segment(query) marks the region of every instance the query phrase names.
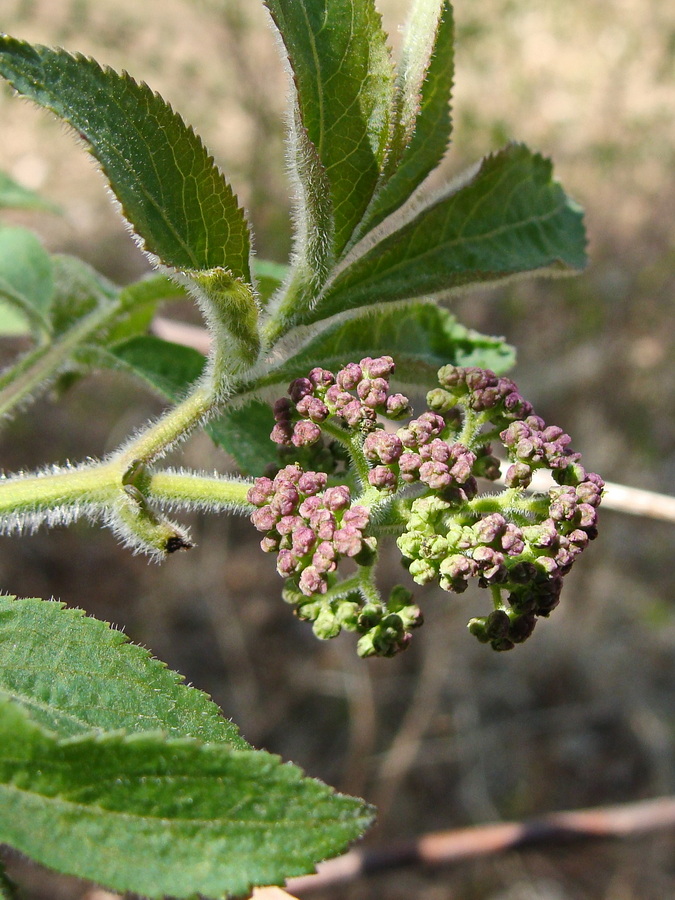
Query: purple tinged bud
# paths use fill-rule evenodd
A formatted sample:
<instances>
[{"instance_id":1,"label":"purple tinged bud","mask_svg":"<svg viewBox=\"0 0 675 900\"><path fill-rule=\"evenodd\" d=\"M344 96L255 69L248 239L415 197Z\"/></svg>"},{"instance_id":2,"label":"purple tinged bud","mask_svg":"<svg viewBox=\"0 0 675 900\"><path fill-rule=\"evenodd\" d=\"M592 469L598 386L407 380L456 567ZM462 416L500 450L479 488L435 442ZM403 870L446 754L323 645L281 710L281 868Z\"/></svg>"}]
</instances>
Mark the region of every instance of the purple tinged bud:
<instances>
[{"instance_id":1,"label":"purple tinged bud","mask_svg":"<svg viewBox=\"0 0 675 900\"><path fill-rule=\"evenodd\" d=\"M308 376L309 380L314 387L321 388L327 388L334 384L335 380L333 373L320 367L315 367L309 372Z\"/></svg>"},{"instance_id":2,"label":"purple tinged bud","mask_svg":"<svg viewBox=\"0 0 675 900\"><path fill-rule=\"evenodd\" d=\"M306 396L299 401L296 408L299 415L305 418L309 418L314 422L322 422L329 416L329 409L321 399L311 396Z\"/></svg>"},{"instance_id":3,"label":"purple tinged bud","mask_svg":"<svg viewBox=\"0 0 675 900\"><path fill-rule=\"evenodd\" d=\"M317 547L312 559L312 565L319 573L324 574L334 571L337 567L336 558L336 550L333 544L329 542L322 542Z\"/></svg>"},{"instance_id":4,"label":"purple tinged bud","mask_svg":"<svg viewBox=\"0 0 675 900\"><path fill-rule=\"evenodd\" d=\"M307 596L311 596L317 594L324 594L327 590L327 583L323 574L318 571L315 566L308 566L302 573L299 582L299 587L302 593Z\"/></svg>"},{"instance_id":5,"label":"purple tinged bud","mask_svg":"<svg viewBox=\"0 0 675 900\"><path fill-rule=\"evenodd\" d=\"M360 366L355 363L349 363L337 373L336 382L337 386L344 391L354 390L363 377L363 372Z\"/></svg>"},{"instance_id":6,"label":"purple tinged bud","mask_svg":"<svg viewBox=\"0 0 675 900\"><path fill-rule=\"evenodd\" d=\"M340 485L326 490L323 496L323 501L325 508L333 512L337 512L347 508L351 502L350 489L345 485Z\"/></svg>"},{"instance_id":7,"label":"purple tinged bud","mask_svg":"<svg viewBox=\"0 0 675 900\"><path fill-rule=\"evenodd\" d=\"M298 403L303 398L313 393L314 386L308 378L296 378L289 386L288 393L293 403Z\"/></svg>"},{"instance_id":8,"label":"purple tinged bud","mask_svg":"<svg viewBox=\"0 0 675 900\"><path fill-rule=\"evenodd\" d=\"M338 553L343 556L352 557L358 555L363 545L363 538L360 529L350 524L346 524L335 532L333 539L333 545Z\"/></svg>"},{"instance_id":9,"label":"purple tinged bud","mask_svg":"<svg viewBox=\"0 0 675 900\"><path fill-rule=\"evenodd\" d=\"M541 555L536 558L536 565L549 576L552 577L559 575L559 570L558 565L555 559L545 555Z\"/></svg>"},{"instance_id":10,"label":"purple tinged bud","mask_svg":"<svg viewBox=\"0 0 675 900\"><path fill-rule=\"evenodd\" d=\"M360 365L364 373L371 378L387 378L395 371L395 365L394 361L389 355L375 358L366 357L360 361Z\"/></svg>"},{"instance_id":11,"label":"purple tinged bud","mask_svg":"<svg viewBox=\"0 0 675 900\"><path fill-rule=\"evenodd\" d=\"M299 556L304 556L309 553L316 542L316 536L313 530L307 526L303 526L292 532L292 546L293 552Z\"/></svg>"},{"instance_id":12,"label":"purple tinged bud","mask_svg":"<svg viewBox=\"0 0 675 900\"><path fill-rule=\"evenodd\" d=\"M258 531L263 532L268 532L274 529L280 516L268 505L256 510L251 516L251 522Z\"/></svg>"},{"instance_id":13,"label":"purple tinged bud","mask_svg":"<svg viewBox=\"0 0 675 900\"><path fill-rule=\"evenodd\" d=\"M339 385L332 385L327 391L324 400L329 404L337 411L343 409L347 404L351 403L354 399L352 395L346 391L340 389Z\"/></svg>"},{"instance_id":14,"label":"purple tinged bud","mask_svg":"<svg viewBox=\"0 0 675 900\"><path fill-rule=\"evenodd\" d=\"M278 555L277 562L277 572L283 577L288 577L296 572L298 564L298 558L289 550L281 550Z\"/></svg>"},{"instance_id":15,"label":"purple tinged bud","mask_svg":"<svg viewBox=\"0 0 675 900\"><path fill-rule=\"evenodd\" d=\"M500 513L493 513L478 521L473 527L473 531L476 536L477 541L482 544L490 544L504 533L507 525L505 518Z\"/></svg>"},{"instance_id":16,"label":"purple tinged bud","mask_svg":"<svg viewBox=\"0 0 675 900\"><path fill-rule=\"evenodd\" d=\"M327 476L325 473L309 471L303 474L299 480L297 485L300 492L306 496L313 496L324 490L327 482Z\"/></svg>"},{"instance_id":17,"label":"purple tinged bud","mask_svg":"<svg viewBox=\"0 0 675 900\"><path fill-rule=\"evenodd\" d=\"M322 509L324 506L323 498L316 496L308 496L301 504L298 511L299 513L304 519L309 520L316 511Z\"/></svg>"},{"instance_id":18,"label":"purple tinged bud","mask_svg":"<svg viewBox=\"0 0 675 900\"><path fill-rule=\"evenodd\" d=\"M290 420L292 412L292 405L288 398L283 397L277 400L273 406L273 412L275 421L281 423Z\"/></svg>"},{"instance_id":19,"label":"purple tinged bud","mask_svg":"<svg viewBox=\"0 0 675 900\"><path fill-rule=\"evenodd\" d=\"M488 369L483 369L479 367L467 367L465 370L465 381L469 391L473 392L483 390L487 388L496 386L498 383L498 379L494 372Z\"/></svg>"},{"instance_id":20,"label":"purple tinged bud","mask_svg":"<svg viewBox=\"0 0 675 900\"><path fill-rule=\"evenodd\" d=\"M505 533L501 536L501 548L510 556L517 556L524 552L525 546L522 531L515 525L511 523L506 525Z\"/></svg>"},{"instance_id":21,"label":"purple tinged bud","mask_svg":"<svg viewBox=\"0 0 675 900\"><path fill-rule=\"evenodd\" d=\"M420 467L422 464L422 459L420 455L412 452L404 452L399 459L399 469L401 477L406 483L411 483L418 480Z\"/></svg>"},{"instance_id":22,"label":"purple tinged bud","mask_svg":"<svg viewBox=\"0 0 675 900\"><path fill-rule=\"evenodd\" d=\"M260 543L261 549L265 552L274 552L278 551L279 547L279 541L277 538L267 535L269 536L264 537Z\"/></svg>"},{"instance_id":23,"label":"purple tinged bud","mask_svg":"<svg viewBox=\"0 0 675 900\"><path fill-rule=\"evenodd\" d=\"M465 484L471 478L473 466L476 460L476 455L461 444L457 443L451 447L451 459L456 460L449 472L455 481L461 484Z\"/></svg>"},{"instance_id":24,"label":"purple tinged bud","mask_svg":"<svg viewBox=\"0 0 675 900\"><path fill-rule=\"evenodd\" d=\"M439 370L437 374L438 380L441 385L446 388L464 387L466 383L466 369L450 365L446 365Z\"/></svg>"},{"instance_id":25,"label":"purple tinged bud","mask_svg":"<svg viewBox=\"0 0 675 900\"><path fill-rule=\"evenodd\" d=\"M299 500L299 495L294 485L289 483L278 488L274 496L269 505L269 508L280 517L292 515L295 513Z\"/></svg>"},{"instance_id":26,"label":"purple tinged bud","mask_svg":"<svg viewBox=\"0 0 675 900\"><path fill-rule=\"evenodd\" d=\"M273 482L275 490L288 483L293 484L297 484L303 474L303 469L297 464L291 464L280 470L275 477Z\"/></svg>"},{"instance_id":27,"label":"purple tinged bud","mask_svg":"<svg viewBox=\"0 0 675 900\"><path fill-rule=\"evenodd\" d=\"M394 472L383 464L375 467L368 472L368 481L374 487L381 490L395 491L397 486L397 478Z\"/></svg>"},{"instance_id":28,"label":"purple tinged bud","mask_svg":"<svg viewBox=\"0 0 675 900\"><path fill-rule=\"evenodd\" d=\"M503 580L505 573L504 558L502 553L494 550L486 546L479 546L473 550L472 556L473 560L477 563L482 577L488 581L497 582Z\"/></svg>"},{"instance_id":29,"label":"purple tinged bud","mask_svg":"<svg viewBox=\"0 0 675 900\"><path fill-rule=\"evenodd\" d=\"M364 529L368 524L370 517L369 510L363 506L357 505L345 511L342 521L343 522L343 526L349 524L360 530Z\"/></svg>"},{"instance_id":30,"label":"purple tinged bud","mask_svg":"<svg viewBox=\"0 0 675 900\"><path fill-rule=\"evenodd\" d=\"M368 435L364 442L363 449L365 457L372 461L377 461L389 465L397 461L400 457L403 451L403 445L400 438L396 435L379 430Z\"/></svg>"},{"instance_id":31,"label":"purple tinged bud","mask_svg":"<svg viewBox=\"0 0 675 900\"><path fill-rule=\"evenodd\" d=\"M525 422L533 431L541 432L546 428L546 424L544 420L540 417L532 414L526 417Z\"/></svg>"},{"instance_id":32,"label":"purple tinged bud","mask_svg":"<svg viewBox=\"0 0 675 900\"><path fill-rule=\"evenodd\" d=\"M297 447L309 446L317 442L321 436L321 429L316 423L305 420L295 423L291 440L293 445Z\"/></svg>"},{"instance_id":33,"label":"purple tinged bud","mask_svg":"<svg viewBox=\"0 0 675 900\"><path fill-rule=\"evenodd\" d=\"M589 537L586 531L582 529L576 529L567 535L567 537L571 544L577 546L580 550L586 547L589 542Z\"/></svg>"},{"instance_id":34,"label":"purple tinged bud","mask_svg":"<svg viewBox=\"0 0 675 900\"><path fill-rule=\"evenodd\" d=\"M376 378L372 379L364 379L358 383L357 394L365 406L374 409L385 405L389 386L388 382L382 378Z\"/></svg>"},{"instance_id":35,"label":"purple tinged bud","mask_svg":"<svg viewBox=\"0 0 675 900\"><path fill-rule=\"evenodd\" d=\"M591 473L586 480L580 483L576 488L576 495L580 503L585 503L595 507L599 506L602 498L602 491L605 483L597 476L595 476L601 484L591 480Z\"/></svg>"},{"instance_id":36,"label":"purple tinged bud","mask_svg":"<svg viewBox=\"0 0 675 900\"><path fill-rule=\"evenodd\" d=\"M286 446L291 444L292 442L293 429L290 422L278 422L273 428L270 434L270 439L275 443Z\"/></svg>"},{"instance_id":37,"label":"purple tinged bud","mask_svg":"<svg viewBox=\"0 0 675 900\"><path fill-rule=\"evenodd\" d=\"M569 521L573 519L577 510L577 501L574 491L565 491L553 499L549 508L549 514L552 519L556 521Z\"/></svg>"},{"instance_id":38,"label":"purple tinged bud","mask_svg":"<svg viewBox=\"0 0 675 900\"><path fill-rule=\"evenodd\" d=\"M334 534L336 529L336 522L335 517L328 509L319 509L310 516L309 523L311 527L316 533L317 537L321 540L332 540Z\"/></svg>"},{"instance_id":39,"label":"purple tinged bud","mask_svg":"<svg viewBox=\"0 0 675 900\"><path fill-rule=\"evenodd\" d=\"M580 527L584 529L593 528L597 523L597 512L595 508L589 504L583 503L578 505L577 510L578 523Z\"/></svg>"},{"instance_id":40,"label":"purple tinged bud","mask_svg":"<svg viewBox=\"0 0 675 900\"><path fill-rule=\"evenodd\" d=\"M420 480L434 490L439 490L449 486L453 480L447 465L443 463L430 460L422 463L419 470L419 476Z\"/></svg>"},{"instance_id":41,"label":"purple tinged bud","mask_svg":"<svg viewBox=\"0 0 675 900\"><path fill-rule=\"evenodd\" d=\"M299 528L304 526L305 523L301 517L296 515L286 515L280 519L276 526L276 530L279 535L289 535Z\"/></svg>"},{"instance_id":42,"label":"purple tinged bud","mask_svg":"<svg viewBox=\"0 0 675 900\"><path fill-rule=\"evenodd\" d=\"M507 471L505 477L505 483L508 488L525 488L530 485L532 478L532 468L524 462L519 462L510 466Z\"/></svg>"},{"instance_id":43,"label":"purple tinged bud","mask_svg":"<svg viewBox=\"0 0 675 900\"><path fill-rule=\"evenodd\" d=\"M340 410L340 414L350 427L356 427L364 417L364 411L362 405L359 400L352 399Z\"/></svg>"},{"instance_id":44,"label":"purple tinged bud","mask_svg":"<svg viewBox=\"0 0 675 900\"><path fill-rule=\"evenodd\" d=\"M263 506L271 497L274 493L274 486L272 480L264 476L255 479L254 483L247 493L247 498L248 502L258 507Z\"/></svg>"},{"instance_id":45,"label":"purple tinged bud","mask_svg":"<svg viewBox=\"0 0 675 900\"><path fill-rule=\"evenodd\" d=\"M396 393L387 397L385 408L385 412L388 417L395 419L402 418L410 414L410 402L407 397L400 393Z\"/></svg>"}]
</instances>

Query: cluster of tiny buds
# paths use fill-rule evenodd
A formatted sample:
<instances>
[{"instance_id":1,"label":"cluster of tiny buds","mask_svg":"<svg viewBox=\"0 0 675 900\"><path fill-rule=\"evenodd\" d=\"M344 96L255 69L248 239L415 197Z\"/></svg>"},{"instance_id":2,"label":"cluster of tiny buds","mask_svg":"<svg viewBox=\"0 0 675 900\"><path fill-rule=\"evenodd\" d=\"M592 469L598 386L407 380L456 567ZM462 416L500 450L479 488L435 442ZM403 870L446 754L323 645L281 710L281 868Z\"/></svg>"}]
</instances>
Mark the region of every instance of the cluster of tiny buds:
<instances>
[{"instance_id":1,"label":"cluster of tiny buds","mask_svg":"<svg viewBox=\"0 0 675 900\"><path fill-rule=\"evenodd\" d=\"M586 472L562 429L546 424L522 397L513 381L482 368L445 366L438 373L439 386L427 394L428 410L396 431L384 430L377 417L398 419L411 413L407 397L388 390L395 363L385 356L348 364L335 374L319 367L291 383L287 397L275 403L273 441L305 454L322 439L322 430L333 424L332 435L361 456L360 471L367 474L368 484L355 500L346 484L329 487L327 474L287 464L274 478L257 478L247 497L256 508L251 521L264 535L261 545L264 551L277 553L277 570L287 581L286 597L296 604L298 617L311 620L319 637L330 637L344 628L360 633L359 653L387 655L404 648L421 616L409 597L375 605L354 594L342 594L336 572L340 559L351 558L362 567L372 565L377 555L376 524L372 522L367 488L374 488L386 497L403 496L406 486L418 484L415 497L399 501L397 515L406 521L397 543L413 581L423 585L436 580L444 590L461 594L472 580L492 592L496 610L488 616L471 619L469 630L480 640L499 650L509 649L530 635L538 617L547 616L558 603L563 578L597 532L597 511L604 485L600 476ZM509 461L503 494L479 495L478 479L497 480L501 465L492 452L492 442L500 441ZM524 496L535 469L549 469L556 484L544 495Z\"/></svg>"},{"instance_id":2,"label":"cluster of tiny buds","mask_svg":"<svg viewBox=\"0 0 675 900\"><path fill-rule=\"evenodd\" d=\"M288 391L289 397L278 400L274 406L275 425L270 438L280 445L302 447L314 444L321 438L321 424L333 416L350 429L375 427L378 414L394 419L405 417L410 411L409 401L403 394L389 394L389 379L395 368L392 357L385 356L376 358L366 357L359 364L350 363L335 374L320 367L312 369L306 377L297 378L291 383Z\"/></svg>"},{"instance_id":3,"label":"cluster of tiny buds","mask_svg":"<svg viewBox=\"0 0 675 900\"><path fill-rule=\"evenodd\" d=\"M309 596L326 593L331 576L336 570L340 559L347 557L362 561L371 556L374 549L374 539L365 537L364 532L370 517L368 509L359 505L352 505L350 490L345 484L327 488L327 474L316 472L305 472L297 465L289 465L278 472L274 479L266 477L257 478L248 492L247 499L256 509L252 516L253 525L265 535L260 545L265 552L277 552L277 570L282 577L294 579L302 595Z\"/></svg>"},{"instance_id":4,"label":"cluster of tiny buds","mask_svg":"<svg viewBox=\"0 0 675 900\"><path fill-rule=\"evenodd\" d=\"M531 635L538 616L547 616L559 601L562 579L579 555L597 534L597 510L604 485L600 477L587 471L579 464L580 455L569 448L571 440L558 426L547 426L518 392L514 383L489 371L471 368L444 367L439 373L440 387L426 397L431 408L456 417L458 406L477 414L481 425L487 424L498 434L511 464L504 477L507 488L518 490L529 486L534 468L549 468L557 484L546 495L514 501L508 493L494 500L495 511L482 515L466 506L476 493L475 476L494 477L494 459L488 446L480 447L475 457L469 450L465 455L453 444L454 454L467 464L456 474L452 468L447 474L456 482L452 491L442 488L413 501L405 533L397 540L415 582L424 584L437 579L444 590L462 593L472 578L499 598L497 609L489 616L470 620L470 632L499 650L509 649ZM476 463L481 461L484 471L477 471ZM437 438L425 446L433 447Z\"/></svg>"}]
</instances>

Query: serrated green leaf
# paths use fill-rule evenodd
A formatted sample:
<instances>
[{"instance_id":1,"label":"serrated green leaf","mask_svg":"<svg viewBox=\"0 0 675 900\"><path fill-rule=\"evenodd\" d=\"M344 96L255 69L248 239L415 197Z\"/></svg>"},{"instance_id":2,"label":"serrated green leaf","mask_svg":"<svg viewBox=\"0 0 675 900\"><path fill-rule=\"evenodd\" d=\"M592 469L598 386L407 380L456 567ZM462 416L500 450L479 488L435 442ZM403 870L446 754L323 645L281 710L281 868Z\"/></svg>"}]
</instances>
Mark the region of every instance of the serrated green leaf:
<instances>
[{"instance_id":1,"label":"serrated green leaf","mask_svg":"<svg viewBox=\"0 0 675 900\"><path fill-rule=\"evenodd\" d=\"M407 28L397 87L397 114L382 185L376 194L359 231L361 236L399 208L443 158L450 139L452 123L450 113L450 104L454 74L454 28L452 7L449 0L417 0L412 9Z\"/></svg>"},{"instance_id":2,"label":"serrated green leaf","mask_svg":"<svg viewBox=\"0 0 675 900\"><path fill-rule=\"evenodd\" d=\"M205 429L214 442L233 457L244 474L260 476L268 464L278 464L277 445L271 441L270 434L274 425L272 410L270 404L256 399L241 407L227 410L208 424Z\"/></svg>"},{"instance_id":3,"label":"serrated green leaf","mask_svg":"<svg viewBox=\"0 0 675 900\"><path fill-rule=\"evenodd\" d=\"M248 891L253 885L280 883L287 877L311 872L318 860L338 854L368 826L373 817L363 801L335 794L320 782L304 777L300 770L263 751L235 750L223 744L206 744L190 739L168 740L159 734L88 736L61 742L29 720L13 703L0 703L0 840L45 865L93 881L120 892L131 891L150 898L237 895Z\"/></svg>"},{"instance_id":4,"label":"serrated green leaf","mask_svg":"<svg viewBox=\"0 0 675 900\"><path fill-rule=\"evenodd\" d=\"M0 170L0 208L9 208L60 213L60 207L46 200L34 191L24 187L5 173Z\"/></svg>"},{"instance_id":5,"label":"serrated green leaf","mask_svg":"<svg viewBox=\"0 0 675 900\"><path fill-rule=\"evenodd\" d=\"M173 402L178 400L185 394L186 388L201 376L207 359L195 349L163 340L153 336L146 335L132 338L109 348L107 359L100 358L100 364L122 369L140 378L163 397Z\"/></svg>"},{"instance_id":6,"label":"serrated green leaf","mask_svg":"<svg viewBox=\"0 0 675 900\"><path fill-rule=\"evenodd\" d=\"M37 336L43 336L49 331L48 314L54 291L52 267L49 255L33 232L19 227L2 227L0 231L0 299L9 305L23 316L30 325L31 331Z\"/></svg>"},{"instance_id":7,"label":"serrated green leaf","mask_svg":"<svg viewBox=\"0 0 675 900\"><path fill-rule=\"evenodd\" d=\"M125 729L129 734L159 730L176 737L189 736L208 741L220 741L237 748L248 747L232 723L223 718L217 706L203 693L182 683L181 677L140 647L131 644L126 636L103 622L86 616L82 610L66 609L60 602L0 596L0 692L26 709L34 721L61 737L68 737L92 731Z\"/></svg>"},{"instance_id":8,"label":"serrated green leaf","mask_svg":"<svg viewBox=\"0 0 675 900\"><path fill-rule=\"evenodd\" d=\"M104 69L91 59L2 36L0 40L0 72L18 92L48 109L75 128L90 147L106 175L126 217L143 242L144 248L168 266L180 269L204 270L223 267L242 280L250 281L249 261L250 243L247 222L229 186L194 133L160 96L127 75Z\"/></svg>"},{"instance_id":9,"label":"serrated green leaf","mask_svg":"<svg viewBox=\"0 0 675 900\"><path fill-rule=\"evenodd\" d=\"M501 375L515 363L515 350L500 338L485 336L463 326L446 310L432 303L413 303L402 308L386 308L362 314L347 321L334 323L303 347L301 351L260 381L258 385L285 384L304 375L315 366L322 366L334 372L345 364L366 356L390 355L396 363L395 381L424 387L436 384L436 371L445 364L465 366L476 365L491 369Z\"/></svg>"},{"instance_id":10,"label":"serrated green leaf","mask_svg":"<svg viewBox=\"0 0 675 900\"><path fill-rule=\"evenodd\" d=\"M313 322L343 311L381 303L447 293L464 286L526 274L558 274L581 269L586 264L583 213L553 179L551 162L517 144L486 158L476 173L464 186L435 200L416 214L414 218L364 252L337 275L313 310L302 321Z\"/></svg>"},{"instance_id":11,"label":"serrated green leaf","mask_svg":"<svg viewBox=\"0 0 675 900\"><path fill-rule=\"evenodd\" d=\"M334 222L332 238L334 255L339 255L363 215L379 179L386 149L392 94L393 72L379 16L371 0L265 0L284 42L294 77L301 130L314 147L328 182ZM316 185L304 179L304 190L316 194ZM307 147L300 149L300 155L307 155ZM305 174L301 169L298 173L301 180Z\"/></svg>"}]
</instances>

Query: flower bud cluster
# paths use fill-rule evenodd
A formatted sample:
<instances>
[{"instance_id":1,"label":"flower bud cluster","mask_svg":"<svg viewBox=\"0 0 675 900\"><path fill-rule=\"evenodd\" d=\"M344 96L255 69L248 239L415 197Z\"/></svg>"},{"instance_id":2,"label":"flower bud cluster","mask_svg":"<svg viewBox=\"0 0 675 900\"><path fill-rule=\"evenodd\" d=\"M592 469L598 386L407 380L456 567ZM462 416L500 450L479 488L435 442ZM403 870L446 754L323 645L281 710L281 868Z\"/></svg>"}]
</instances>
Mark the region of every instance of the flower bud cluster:
<instances>
[{"instance_id":1,"label":"flower bud cluster","mask_svg":"<svg viewBox=\"0 0 675 900\"><path fill-rule=\"evenodd\" d=\"M475 475L495 477L495 460L484 443L476 452L458 443L453 444L416 429L417 457L426 461L413 470L432 490L412 502L405 533L397 540L415 582L422 584L437 580L443 589L460 594L474 578L480 587L491 588L499 607L487 617L471 619L469 631L498 650L510 649L530 636L538 616L547 616L558 603L563 579L586 546L597 534L597 508L602 497L603 480L579 464L580 456L569 448L570 438L560 428L547 425L522 398L511 380L482 369L445 367L439 371L440 388L430 392L427 399L438 419L432 430L445 435L441 423L471 418L480 427L474 431L473 442L484 441L483 427L488 426L490 435L498 433L510 462L505 481L512 490L472 504L477 491ZM545 495L526 500L519 491L529 485L534 468L549 468L557 484ZM411 468L400 455L398 462L402 472ZM428 463L443 459L443 465L432 470Z\"/></svg>"},{"instance_id":2,"label":"flower bud cluster","mask_svg":"<svg viewBox=\"0 0 675 900\"><path fill-rule=\"evenodd\" d=\"M278 400L274 406L275 425L270 436L279 445L301 447L315 444L321 437L321 424L332 416L349 429L374 427L378 414L395 419L405 417L409 412L409 401L403 394L389 394L389 379L395 368L392 357L384 356L376 358L366 357L358 363L350 363L335 374L319 367L312 369L307 377L297 378L289 386L288 397Z\"/></svg>"},{"instance_id":3,"label":"flower bud cluster","mask_svg":"<svg viewBox=\"0 0 675 900\"><path fill-rule=\"evenodd\" d=\"M248 495L255 527L264 534L262 549L277 554L277 571L287 580L285 594L300 618L312 621L315 633L325 639L345 629L359 633L358 653L388 656L405 648L422 617L407 591L398 588L387 603L378 600L374 584L366 589L360 579L377 558L377 528L405 527L397 542L413 580L422 585L436 580L444 590L461 594L472 581L491 592L496 609L488 616L471 619L470 632L499 651L509 649L531 635L538 617L547 617L559 602L563 578L597 532L597 510L603 491L603 480L584 469L568 435L556 426L548 426L522 397L513 381L482 368L445 366L438 373L439 386L427 394L427 410L394 432L383 429L377 417L400 418L410 413L408 399L389 390L394 361L386 356L348 364L335 374L319 367L291 383L287 397L275 403L272 440L304 458L318 459L322 430L347 450L363 483L363 493L353 498L346 484L329 487L326 473L294 463L280 470L274 478L257 478ZM491 448L499 440L509 463L503 492L479 495L479 479L498 480L501 465ZM524 495L536 469L549 469L555 483L546 494ZM352 558L361 568L354 581L337 581L337 567L343 558Z\"/></svg>"},{"instance_id":4,"label":"flower bud cluster","mask_svg":"<svg viewBox=\"0 0 675 900\"><path fill-rule=\"evenodd\" d=\"M401 586L395 586L387 603L372 601L364 604L360 595L351 594L327 601L320 599L310 599L297 605L296 613L299 619L312 621L314 633L321 639L329 639L336 636L344 629L360 635L357 645L357 654L362 657L378 656L391 657L408 647L412 638L412 631L423 623L422 613L417 605L413 603L411 592ZM285 597L292 602L297 602L293 592L285 591Z\"/></svg>"},{"instance_id":5,"label":"flower bud cluster","mask_svg":"<svg viewBox=\"0 0 675 900\"><path fill-rule=\"evenodd\" d=\"M273 478L258 477L248 492L247 500L257 508L251 518L255 527L265 535L261 543L264 552L277 552L277 570L282 577L292 580L302 594L307 597L324 594L341 558L348 557L361 561L371 555L374 549L374 539L365 536L364 531L369 522L370 514L365 507L352 504L349 488L345 485L327 487L326 473L305 472L297 465L288 465Z\"/></svg>"}]
</instances>

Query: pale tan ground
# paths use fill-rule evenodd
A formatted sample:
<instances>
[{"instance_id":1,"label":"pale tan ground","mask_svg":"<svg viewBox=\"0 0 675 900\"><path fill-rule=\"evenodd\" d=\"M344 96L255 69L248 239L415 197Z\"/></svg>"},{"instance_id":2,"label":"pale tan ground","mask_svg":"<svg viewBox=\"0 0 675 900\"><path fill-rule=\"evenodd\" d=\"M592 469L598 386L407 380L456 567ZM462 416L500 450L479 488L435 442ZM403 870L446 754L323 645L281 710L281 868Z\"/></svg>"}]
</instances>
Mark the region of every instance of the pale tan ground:
<instances>
[{"instance_id":1,"label":"pale tan ground","mask_svg":"<svg viewBox=\"0 0 675 900\"><path fill-rule=\"evenodd\" d=\"M110 536L83 526L34 538L2 539L0 562L3 588L25 595L56 596L116 623L216 698L253 743L280 753L343 790L361 793L381 808L372 844L424 831L675 792L675 609L672 525L607 513L600 538L570 578L563 604L526 645L506 655L492 655L464 632L466 619L485 604L483 598L420 592L429 624L400 659L364 663L356 659L350 637L320 645L281 601L272 559L261 559L251 527L239 520L194 520L198 548L157 569L117 551ZM504 334L520 348L515 376L545 418L565 426L590 467L615 481L675 494L675 364L673 315L675 242L675 6L662 0L461 0L457 5L458 36L454 147L444 168L450 175L511 138L523 140L554 158L559 178L587 210L592 266L577 280L521 284L464 299L454 307L464 321L487 332ZM283 154L284 74L258 0L0 0L0 30L85 51L152 84L195 125L252 213L260 254L282 260L289 245ZM326 895L332 898L410 900L662 900L675 895L675 837L671 833L629 842L515 855L433 874L399 873ZM48 116L0 91L0 167L63 205L67 218L14 216L39 228L50 248L82 254L112 277L125 280L143 271L145 264L109 205L103 183L80 147ZM43 401L5 433L0 449L5 469L103 453L160 406L127 386L119 397L114 379L101 377L77 386L59 409ZM85 889L34 870L24 874L28 898L81 898ZM187 447L187 463L208 467L224 463L204 438ZM407 4L392 0L381 5L392 32ZM389 580L402 577L393 561Z\"/></svg>"}]
</instances>

